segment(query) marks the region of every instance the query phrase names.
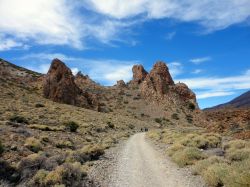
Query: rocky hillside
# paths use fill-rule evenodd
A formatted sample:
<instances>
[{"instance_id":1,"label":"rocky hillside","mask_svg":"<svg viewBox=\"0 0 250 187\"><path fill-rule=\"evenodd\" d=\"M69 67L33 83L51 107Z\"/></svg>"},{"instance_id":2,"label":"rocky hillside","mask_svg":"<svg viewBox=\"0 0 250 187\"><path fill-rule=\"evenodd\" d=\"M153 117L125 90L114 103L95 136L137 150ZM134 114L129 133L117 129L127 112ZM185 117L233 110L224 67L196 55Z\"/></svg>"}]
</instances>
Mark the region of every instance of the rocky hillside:
<instances>
[{"instance_id":1,"label":"rocky hillside","mask_svg":"<svg viewBox=\"0 0 250 187\"><path fill-rule=\"evenodd\" d=\"M210 108L207 110L212 109L229 108L250 108L250 91L248 91L239 96L227 103L221 104L217 106Z\"/></svg>"}]
</instances>

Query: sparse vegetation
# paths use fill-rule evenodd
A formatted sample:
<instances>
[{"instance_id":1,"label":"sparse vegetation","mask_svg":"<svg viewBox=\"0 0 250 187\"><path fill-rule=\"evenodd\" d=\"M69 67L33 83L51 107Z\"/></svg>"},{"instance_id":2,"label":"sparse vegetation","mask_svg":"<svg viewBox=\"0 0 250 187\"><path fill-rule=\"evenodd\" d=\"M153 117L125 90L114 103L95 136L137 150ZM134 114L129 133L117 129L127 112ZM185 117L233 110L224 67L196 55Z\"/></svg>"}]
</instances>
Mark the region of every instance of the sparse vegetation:
<instances>
[{"instance_id":1,"label":"sparse vegetation","mask_svg":"<svg viewBox=\"0 0 250 187\"><path fill-rule=\"evenodd\" d=\"M65 122L64 126L65 124L65 129L70 131L71 132L76 132L79 127L79 126L76 122L72 121L68 121L70 122Z\"/></svg>"},{"instance_id":2,"label":"sparse vegetation","mask_svg":"<svg viewBox=\"0 0 250 187\"><path fill-rule=\"evenodd\" d=\"M112 122L108 121L107 124L109 128L114 129L115 127L115 126Z\"/></svg>"},{"instance_id":3,"label":"sparse vegetation","mask_svg":"<svg viewBox=\"0 0 250 187\"><path fill-rule=\"evenodd\" d=\"M172 119L177 120L179 120L179 115L177 113L173 113L172 115Z\"/></svg>"},{"instance_id":4,"label":"sparse vegetation","mask_svg":"<svg viewBox=\"0 0 250 187\"><path fill-rule=\"evenodd\" d=\"M21 116L15 115L11 117L8 119L12 122L19 123L28 124L28 121L25 117Z\"/></svg>"},{"instance_id":5,"label":"sparse vegetation","mask_svg":"<svg viewBox=\"0 0 250 187\"><path fill-rule=\"evenodd\" d=\"M187 165L191 165L195 163L197 161L205 158L205 156L198 148L192 147L187 147L187 148L180 150L176 151L172 156L173 161L177 163L180 167L183 167Z\"/></svg>"},{"instance_id":6,"label":"sparse vegetation","mask_svg":"<svg viewBox=\"0 0 250 187\"><path fill-rule=\"evenodd\" d=\"M66 148L73 149L74 147L73 143L72 142L68 140L64 141L65 140L58 140L60 141L56 142L56 147L61 149Z\"/></svg>"},{"instance_id":7,"label":"sparse vegetation","mask_svg":"<svg viewBox=\"0 0 250 187\"><path fill-rule=\"evenodd\" d=\"M26 147L33 152L37 153L38 151L42 150L42 145L40 141L41 140L39 140L34 137L30 137L26 139L24 146Z\"/></svg>"}]
</instances>

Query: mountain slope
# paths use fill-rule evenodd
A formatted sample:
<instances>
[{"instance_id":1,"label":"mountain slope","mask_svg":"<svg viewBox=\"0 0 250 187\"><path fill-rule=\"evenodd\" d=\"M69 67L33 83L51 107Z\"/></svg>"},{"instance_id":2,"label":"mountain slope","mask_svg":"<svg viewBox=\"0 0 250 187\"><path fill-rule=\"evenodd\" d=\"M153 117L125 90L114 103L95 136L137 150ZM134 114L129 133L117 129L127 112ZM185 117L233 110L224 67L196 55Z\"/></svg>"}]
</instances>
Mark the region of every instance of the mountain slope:
<instances>
[{"instance_id":1,"label":"mountain slope","mask_svg":"<svg viewBox=\"0 0 250 187\"><path fill-rule=\"evenodd\" d=\"M249 108L250 106L250 91L248 91L239 96L227 103L222 104L211 108L211 109L228 108L226 107L237 108Z\"/></svg>"}]
</instances>

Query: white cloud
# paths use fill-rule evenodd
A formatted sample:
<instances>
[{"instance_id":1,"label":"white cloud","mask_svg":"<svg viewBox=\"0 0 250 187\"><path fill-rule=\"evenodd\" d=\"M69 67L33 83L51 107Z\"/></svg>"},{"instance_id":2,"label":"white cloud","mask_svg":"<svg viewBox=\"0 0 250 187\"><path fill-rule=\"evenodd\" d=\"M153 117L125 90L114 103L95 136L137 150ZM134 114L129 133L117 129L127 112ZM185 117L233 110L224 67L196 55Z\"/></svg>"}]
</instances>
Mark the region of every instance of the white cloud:
<instances>
[{"instance_id":1,"label":"white cloud","mask_svg":"<svg viewBox=\"0 0 250 187\"><path fill-rule=\"evenodd\" d=\"M199 74L204 71L201 69L196 69L191 73L195 74Z\"/></svg>"},{"instance_id":2,"label":"white cloud","mask_svg":"<svg viewBox=\"0 0 250 187\"><path fill-rule=\"evenodd\" d=\"M192 89L197 93L197 97L202 99L210 97L221 96L231 95L234 94L234 91L239 90L250 89L250 70L247 70L244 74L236 76L224 77L201 77L186 79L180 79L175 81L179 81L185 83Z\"/></svg>"},{"instance_id":3,"label":"white cloud","mask_svg":"<svg viewBox=\"0 0 250 187\"><path fill-rule=\"evenodd\" d=\"M195 58L188 60L191 62L197 65L202 63L205 62L212 60L211 59L211 57L207 56L208 57Z\"/></svg>"},{"instance_id":4,"label":"white cloud","mask_svg":"<svg viewBox=\"0 0 250 187\"><path fill-rule=\"evenodd\" d=\"M32 40L40 44L55 44L62 45L69 44L75 47L81 47L81 41L80 43L81 35L80 31L79 19L72 9L72 5L66 2L66 0L21 0L23 1L15 0L0 0L0 33L11 35L18 39L23 41Z\"/></svg>"},{"instance_id":5,"label":"white cloud","mask_svg":"<svg viewBox=\"0 0 250 187\"><path fill-rule=\"evenodd\" d=\"M123 80L126 82L132 79L132 67L134 64L138 64L141 62L134 60L128 61L109 59L94 59L80 58L68 56L58 53L38 53L36 54L31 54L20 57L15 59L24 63L28 61L29 65L25 66L26 68L42 73L47 73L49 68L50 64L46 63L51 61L55 58L58 58L67 64L71 69L73 74L76 74L79 70L85 74L89 74L90 78L96 81L108 86L113 85L119 80Z\"/></svg>"},{"instance_id":6,"label":"white cloud","mask_svg":"<svg viewBox=\"0 0 250 187\"><path fill-rule=\"evenodd\" d=\"M204 99L214 97L227 96L235 94L235 92L229 92L217 91L213 91L211 92L202 92L197 94L197 99Z\"/></svg>"},{"instance_id":7,"label":"white cloud","mask_svg":"<svg viewBox=\"0 0 250 187\"><path fill-rule=\"evenodd\" d=\"M45 63L44 64L34 65L29 65L25 66L27 65L23 66L28 69L39 73L46 74L48 72L50 65L51 64Z\"/></svg>"},{"instance_id":8,"label":"white cloud","mask_svg":"<svg viewBox=\"0 0 250 187\"><path fill-rule=\"evenodd\" d=\"M186 22L191 22L193 21L198 22L202 25L207 28L207 31L211 31L223 29L232 25L246 21L250 15L250 0L219 0L221 1L207 0L200 1L194 0L140 0L134 1L112 0L106 0L104 3L103 0L87 0L90 6L96 11L114 18L120 19L125 18L130 18L134 16L142 15L146 15L147 18L151 18L155 19L162 18L170 18L175 19Z\"/></svg>"},{"instance_id":9,"label":"white cloud","mask_svg":"<svg viewBox=\"0 0 250 187\"><path fill-rule=\"evenodd\" d=\"M250 15L250 0L219 0L221 1L207 0L200 1L194 0L138 0L134 1L114 0L84 0L78 1L56 0L0 0L0 35L3 35L8 42L1 45L1 50L7 50L22 45L66 45L80 49L88 48L87 44L88 38L93 38L98 41L109 45L115 42L124 42L128 43L127 38L134 25L153 19L171 19L183 22L196 22L205 27L207 32L223 29L235 24L246 22ZM167 38L171 39L175 34L170 32Z\"/></svg>"},{"instance_id":10,"label":"white cloud","mask_svg":"<svg viewBox=\"0 0 250 187\"><path fill-rule=\"evenodd\" d=\"M167 40L171 40L176 36L176 32L169 32L168 34L167 32L165 39Z\"/></svg>"},{"instance_id":11,"label":"white cloud","mask_svg":"<svg viewBox=\"0 0 250 187\"><path fill-rule=\"evenodd\" d=\"M28 47L29 46L22 44L24 43L18 42L10 38L8 38L0 34L0 42L1 40L0 47L0 51L4 51L9 50L14 48L15 49L27 49Z\"/></svg>"},{"instance_id":12,"label":"white cloud","mask_svg":"<svg viewBox=\"0 0 250 187\"><path fill-rule=\"evenodd\" d=\"M179 62L171 62L167 64L168 67L171 75L172 77L176 77L176 76L181 74L183 69L182 64Z\"/></svg>"}]
</instances>

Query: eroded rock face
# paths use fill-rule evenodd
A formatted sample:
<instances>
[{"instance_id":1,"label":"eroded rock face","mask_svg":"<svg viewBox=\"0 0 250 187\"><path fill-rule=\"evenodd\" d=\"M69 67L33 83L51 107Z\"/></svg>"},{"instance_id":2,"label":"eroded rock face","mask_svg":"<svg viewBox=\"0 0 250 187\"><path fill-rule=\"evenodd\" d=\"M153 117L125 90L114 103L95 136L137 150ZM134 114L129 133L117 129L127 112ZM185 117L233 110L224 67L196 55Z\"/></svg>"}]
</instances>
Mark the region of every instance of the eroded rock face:
<instances>
[{"instance_id":1,"label":"eroded rock face","mask_svg":"<svg viewBox=\"0 0 250 187\"><path fill-rule=\"evenodd\" d=\"M132 69L133 74L133 78L132 82L138 84L142 83L148 74L148 73L144 68L142 65L134 65Z\"/></svg>"},{"instance_id":2,"label":"eroded rock face","mask_svg":"<svg viewBox=\"0 0 250 187\"><path fill-rule=\"evenodd\" d=\"M68 104L79 106L89 106L87 98L83 95L82 91L77 86L74 81L74 77L71 71L63 62L58 59L54 59L47 74L45 78L43 89L43 91L44 97L53 100L53 101Z\"/></svg>"},{"instance_id":3,"label":"eroded rock face","mask_svg":"<svg viewBox=\"0 0 250 187\"><path fill-rule=\"evenodd\" d=\"M127 87L126 83L122 80L118 80L120 81L117 81L116 87L121 88L126 88Z\"/></svg>"},{"instance_id":4,"label":"eroded rock face","mask_svg":"<svg viewBox=\"0 0 250 187\"><path fill-rule=\"evenodd\" d=\"M150 72L146 77L145 81L143 83L142 88L142 92L147 95L148 93L145 92L155 92L160 95L163 95L167 93L168 91L169 86L175 85L174 84L174 82L169 72L167 65L163 62L157 62L153 67L153 68Z\"/></svg>"},{"instance_id":5,"label":"eroded rock face","mask_svg":"<svg viewBox=\"0 0 250 187\"><path fill-rule=\"evenodd\" d=\"M194 92L191 91L186 84L182 83L177 83L173 88L176 93L184 100L196 100L196 94L195 96Z\"/></svg>"}]
</instances>

